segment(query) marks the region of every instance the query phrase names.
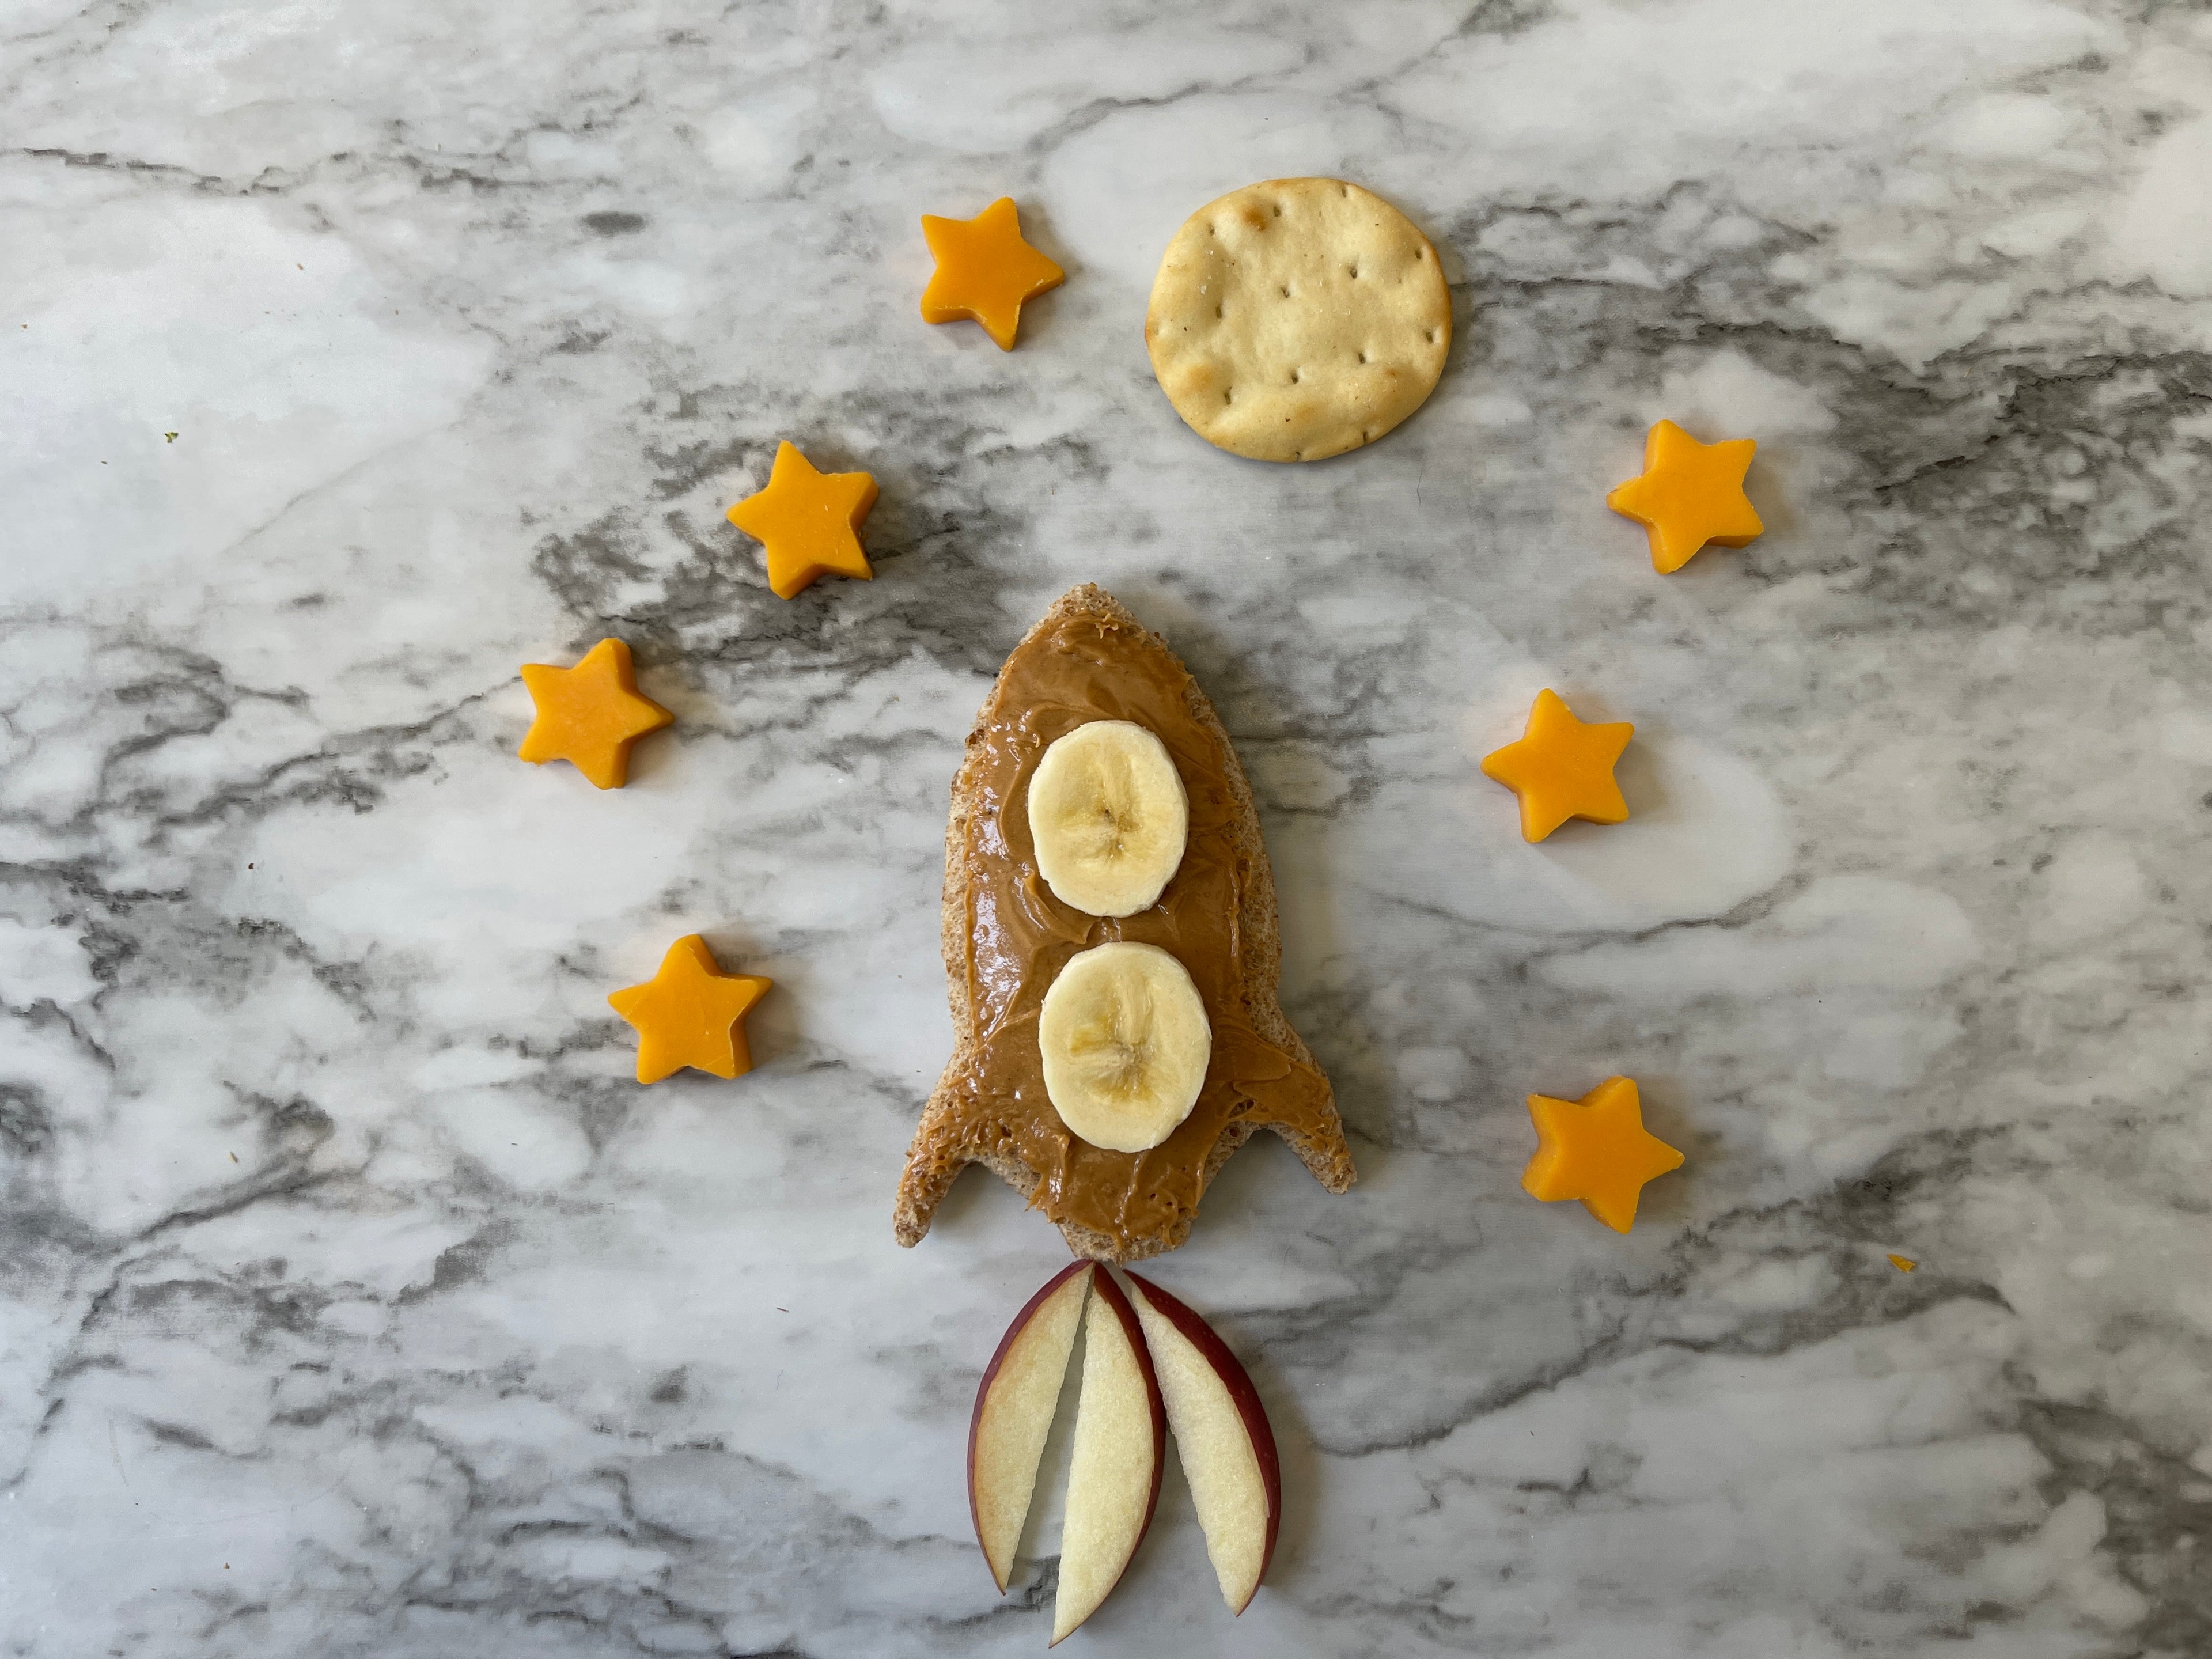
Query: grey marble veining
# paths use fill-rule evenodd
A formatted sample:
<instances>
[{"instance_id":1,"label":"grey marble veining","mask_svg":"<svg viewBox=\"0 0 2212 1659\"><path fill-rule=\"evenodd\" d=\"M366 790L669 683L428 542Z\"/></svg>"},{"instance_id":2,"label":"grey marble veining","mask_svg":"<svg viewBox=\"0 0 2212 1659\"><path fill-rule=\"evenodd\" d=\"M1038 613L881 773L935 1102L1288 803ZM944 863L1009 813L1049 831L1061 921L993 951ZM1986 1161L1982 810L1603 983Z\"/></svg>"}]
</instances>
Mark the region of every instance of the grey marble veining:
<instances>
[{"instance_id":1,"label":"grey marble veining","mask_svg":"<svg viewBox=\"0 0 2212 1659\"><path fill-rule=\"evenodd\" d=\"M1268 1587L1231 1625L1176 1476L1130 1578L1072 1644L1097 1652L2181 1658L2212 1651L2212 1131L2206 1127L2212 644L2212 20L2201 9L2008 0L1131 6L1069 19L1032 6L12 3L0 22L0 1652L148 1656L1035 1653L1046 1641L1053 1529L1001 1603L974 1552L959 1468L972 1389L1001 1325L1062 1252L1010 1191L971 1173L918 1250L890 1241L890 1188L948 1037L935 915L947 781L1002 654L1059 590L1096 579L1170 635L1212 693L1255 781L1284 896L1286 1005L1338 1084L1363 1180L1331 1200L1272 1143L1240 1154L1161 1275L1249 1356L1284 1442L1290 1508ZM1154 261L1183 215L1229 187L1302 171L1356 178L1402 204L1445 258L1458 337L1431 403L1382 443L1310 468L1237 463L1183 429L1150 379L1139 327ZM1577 1094L1616 1070L1641 1079L1651 1127L1688 1152L1626 1239L1519 1192L1530 1091ZM780 988L752 1018L757 1073L638 1087L605 998L690 930ZM1603 501L1657 417L1761 444L1750 485L1768 533L1663 580ZM678 718L616 794L518 761L523 660L564 660L612 632ZM722 515L788 436L821 465L876 474L872 584L827 580L787 605ZM1474 770L1550 684L1589 717L1633 719L1627 824L1520 842L1510 798ZM967 215L1006 192L1069 281L1028 309L1018 351L918 320L923 211Z\"/></svg>"}]
</instances>

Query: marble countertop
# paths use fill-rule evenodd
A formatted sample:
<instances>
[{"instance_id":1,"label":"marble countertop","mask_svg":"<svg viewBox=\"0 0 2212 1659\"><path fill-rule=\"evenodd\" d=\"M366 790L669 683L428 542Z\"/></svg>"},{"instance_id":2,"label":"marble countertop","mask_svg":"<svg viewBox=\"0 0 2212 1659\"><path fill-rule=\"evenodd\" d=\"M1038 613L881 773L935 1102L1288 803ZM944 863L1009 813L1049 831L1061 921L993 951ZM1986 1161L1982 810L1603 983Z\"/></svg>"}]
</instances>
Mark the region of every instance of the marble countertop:
<instances>
[{"instance_id":1,"label":"marble countertop","mask_svg":"<svg viewBox=\"0 0 2212 1659\"><path fill-rule=\"evenodd\" d=\"M15 3L0 37L0 1653L202 1656L1034 1654L1046 1646L1052 1531L1001 1603L971 1540L960 1467L972 1389L1004 1322L1065 1252L1010 1189L971 1171L920 1249L895 1248L890 1201L914 1119L951 1045L936 921L948 779L1002 655L1059 591L1096 579L1170 637L1212 695L1254 779L1283 892L1285 1005L1337 1084L1362 1180L1332 1199L1272 1139L1239 1154L1159 1274L1248 1356L1283 1437L1289 1508L1268 1587L1231 1623L1177 1474L1130 1577L1068 1650L1326 1655L2195 1656L2212 1650L2212 1133L2206 1118L2212 781L2212 18L2198 8L1992 0L1137 3L1097 21L1033 5ZM1139 325L1159 250L1194 206L1250 179L1317 171L1363 181L1406 208L1443 255L1458 332L1436 397L1387 441L1305 468L1237 462L1192 436L1152 381ZM1520 1192L1530 1092L1578 1093L1616 1071L1641 1079L1651 1127L1688 1153L1626 1237ZM606 999L690 930L778 988L751 1020L757 1071L640 1088ZM1749 487L1768 533L1662 579L1604 501L1658 417L1760 443ZM525 660L563 661L613 633L677 718L617 793L519 761ZM790 437L822 465L873 472L876 576L778 600L724 514ZM1520 842L1510 797L1475 771L1548 684L1589 718L1632 719L1628 824ZM1003 356L975 327L922 325L921 212L968 215L1004 193L1067 275Z\"/></svg>"}]
</instances>

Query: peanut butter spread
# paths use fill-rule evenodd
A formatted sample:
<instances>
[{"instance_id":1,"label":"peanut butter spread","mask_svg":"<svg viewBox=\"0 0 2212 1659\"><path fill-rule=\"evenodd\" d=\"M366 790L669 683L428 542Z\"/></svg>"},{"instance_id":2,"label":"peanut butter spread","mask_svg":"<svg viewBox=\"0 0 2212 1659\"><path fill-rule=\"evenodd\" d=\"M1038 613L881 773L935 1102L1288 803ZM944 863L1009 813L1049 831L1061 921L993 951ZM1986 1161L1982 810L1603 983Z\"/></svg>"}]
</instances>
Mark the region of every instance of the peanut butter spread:
<instances>
[{"instance_id":1,"label":"peanut butter spread","mask_svg":"<svg viewBox=\"0 0 2212 1659\"><path fill-rule=\"evenodd\" d=\"M963 850L970 878L964 971L975 1045L967 1070L951 1082L963 1144L1007 1152L1040 1176L1030 1201L1054 1222L1073 1222L1126 1243L1178 1234L1196 1209L1215 1146L1232 1126L1271 1127L1313 1139L1340 1134L1329 1084L1310 1061L1261 1037L1247 1002L1248 949L1242 921L1254 869L1231 775L1235 758L1193 711L1206 706L1186 669L1150 636L1095 616L1074 614L1036 634L1013 653L969 746L977 789ZM1068 1132L1049 1102L1042 1078L1037 1030L1041 1000L1073 953L1117 939L1151 944L1173 953L1191 974L1212 1020L1212 1054L1200 1096L1189 1115L1161 1146L1135 1154L1097 1148ZM1096 720L1132 720L1156 732L1172 756L1189 799L1188 844L1179 868L1152 908L1121 919L1092 917L1060 903L1041 878L1024 808L1030 777L1047 747L1075 726Z\"/></svg>"}]
</instances>

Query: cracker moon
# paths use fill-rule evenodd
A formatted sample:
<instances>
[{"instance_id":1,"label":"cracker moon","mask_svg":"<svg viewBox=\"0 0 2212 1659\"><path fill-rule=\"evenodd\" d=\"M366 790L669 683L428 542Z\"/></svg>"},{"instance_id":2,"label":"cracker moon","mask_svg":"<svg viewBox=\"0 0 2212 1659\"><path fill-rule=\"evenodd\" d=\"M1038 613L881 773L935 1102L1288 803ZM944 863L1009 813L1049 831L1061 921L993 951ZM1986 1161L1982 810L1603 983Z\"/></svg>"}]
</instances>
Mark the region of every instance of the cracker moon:
<instances>
[{"instance_id":1,"label":"cracker moon","mask_svg":"<svg viewBox=\"0 0 2212 1659\"><path fill-rule=\"evenodd\" d=\"M1156 377L1178 415L1208 442L1243 458L1282 462L1322 460L1384 436L1422 405L1440 378L1451 342L1450 295L1434 247L1402 213L1370 192L1340 179L1306 178L1256 183L1216 199L1188 219L1165 251L1150 300L1145 333Z\"/></svg>"}]
</instances>

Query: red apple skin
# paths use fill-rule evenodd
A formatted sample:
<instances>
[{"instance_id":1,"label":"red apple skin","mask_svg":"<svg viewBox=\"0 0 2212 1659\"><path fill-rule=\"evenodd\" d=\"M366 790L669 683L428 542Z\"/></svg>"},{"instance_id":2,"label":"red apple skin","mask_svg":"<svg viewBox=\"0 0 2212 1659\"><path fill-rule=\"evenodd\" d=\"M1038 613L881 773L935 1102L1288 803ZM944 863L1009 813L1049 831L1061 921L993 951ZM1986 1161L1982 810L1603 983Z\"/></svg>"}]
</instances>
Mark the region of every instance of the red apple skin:
<instances>
[{"instance_id":1,"label":"red apple skin","mask_svg":"<svg viewBox=\"0 0 2212 1659\"><path fill-rule=\"evenodd\" d=\"M975 1492L974 1474L976 1441L992 1384L1013 1344L1043 1304L1073 1276L1095 1266L1089 1260L1077 1260L1054 1275L1028 1300L1011 1322L982 1374L971 1416L970 1434L966 1457L971 1518L981 1551L983 1542ZM1164 1409L1156 1404L1155 1415L1161 1416ZM1157 1498L1158 1475L1156 1472L1154 1493ZM1148 1355L1145 1362L1149 1375L1150 1363ZM1099 1281L1104 1283L1106 1276L1100 1273ZM1132 1310L1128 1319L1135 1319Z\"/></svg>"},{"instance_id":2,"label":"red apple skin","mask_svg":"<svg viewBox=\"0 0 2212 1659\"><path fill-rule=\"evenodd\" d=\"M1136 1356L1146 1388L1152 1431L1152 1465L1151 1490L1144 1522L1138 1531L1136 1545L1140 1547L1156 1510L1164 1473L1166 1431L1165 1407L1153 1363L1143 1337L1141 1324L1126 1296L1109 1273L1102 1267L1093 1281L1093 1291L1115 1315ZM1273 1447L1270 1439L1269 1454L1272 1459ZM1271 1522L1270 1554L1273 1541Z\"/></svg>"},{"instance_id":3,"label":"red apple skin","mask_svg":"<svg viewBox=\"0 0 2212 1659\"><path fill-rule=\"evenodd\" d=\"M1258 1582L1263 1582L1276 1544L1281 1512L1280 1466L1277 1445L1260 1395L1244 1367L1210 1325L1186 1304L1152 1282L1126 1269L1122 1270L1155 1310L1190 1341L1223 1378L1254 1448L1268 1504L1267 1528ZM1109 1283L1109 1276L1101 1273L1099 1283Z\"/></svg>"}]
</instances>

